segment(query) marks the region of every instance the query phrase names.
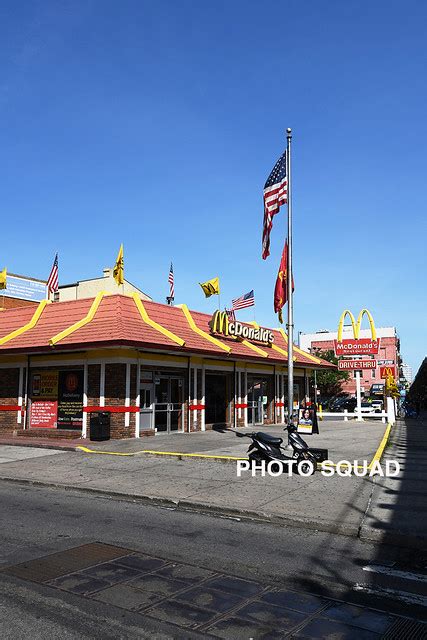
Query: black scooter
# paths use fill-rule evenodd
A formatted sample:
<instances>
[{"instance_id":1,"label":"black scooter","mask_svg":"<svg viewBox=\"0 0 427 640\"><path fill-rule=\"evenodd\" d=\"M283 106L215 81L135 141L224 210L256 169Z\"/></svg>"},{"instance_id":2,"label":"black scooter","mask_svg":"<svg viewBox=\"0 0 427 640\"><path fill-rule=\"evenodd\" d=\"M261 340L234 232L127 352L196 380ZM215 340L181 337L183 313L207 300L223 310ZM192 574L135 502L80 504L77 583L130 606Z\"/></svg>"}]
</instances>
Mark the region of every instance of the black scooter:
<instances>
[{"instance_id":1,"label":"black scooter","mask_svg":"<svg viewBox=\"0 0 427 640\"><path fill-rule=\"evenodd\" d=\"M266 464L271 463L277 463L277 465L271 466L273 472L283 469L283 465L292 463L298 465L302 474L308 475L312 466L312 474L316 470L317 462L315 456L311 453L307 444L297 432L297 426L290 424L284 428L288 433L288 441L292 448L292 456L286 455L286 449L280 445L283 443L283 438L273 436L262 432L242 433L235 431L237 437L249 437L252 441L248 449L249 462L258 464L264 461Z\"/></svg>"}]
</instances>

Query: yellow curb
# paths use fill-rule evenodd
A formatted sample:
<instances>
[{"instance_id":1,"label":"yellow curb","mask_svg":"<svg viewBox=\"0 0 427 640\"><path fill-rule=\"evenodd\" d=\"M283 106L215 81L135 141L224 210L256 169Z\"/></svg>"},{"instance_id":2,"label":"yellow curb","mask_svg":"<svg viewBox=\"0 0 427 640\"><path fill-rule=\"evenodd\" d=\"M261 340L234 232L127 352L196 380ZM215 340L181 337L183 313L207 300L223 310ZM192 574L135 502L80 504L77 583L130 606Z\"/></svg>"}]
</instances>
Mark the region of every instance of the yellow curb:
<instances>
[{"instance_id":1,"label":"yellow curb","mask_svg":"<svg viewBox=\"0 0 427 640\"><path fill-rule=\"evenodd\" d=\"M371 469L375 462L380 460L383 454L385 448L387 444L389 438L392 425L389 423L387 426L380 444L368 468L369 469Z\"/></svg>"},{"instance_id":2,"label":"yellow curb","mask_svg":"<svg viewBox=\"0 0 427 640\"><path fill-rule=\"evenodd\" d=\"M227 456L193 453L174 452L150 450L143 450L130 453L126 453L105 451L93 450L83 446L78 446L77 449L87 453L95 454L132 457L133 456L142 454L157 455L161 456L163 455L167 456L195 458L218 460L225 460L238 461L247 460L247 458ZM368 466L368 470L370 470L375 462L381 459L383 452L388 441L391 429L391 424L388 424L380 444L372 460ZM327 467L337 467L337 464L331 462ZM317 468L321 469L323 463L317 463ZM357 469L363 469L363 466L358 465ZM351 464L349 468L353 468Z\"/></svg>"}]
</instances>

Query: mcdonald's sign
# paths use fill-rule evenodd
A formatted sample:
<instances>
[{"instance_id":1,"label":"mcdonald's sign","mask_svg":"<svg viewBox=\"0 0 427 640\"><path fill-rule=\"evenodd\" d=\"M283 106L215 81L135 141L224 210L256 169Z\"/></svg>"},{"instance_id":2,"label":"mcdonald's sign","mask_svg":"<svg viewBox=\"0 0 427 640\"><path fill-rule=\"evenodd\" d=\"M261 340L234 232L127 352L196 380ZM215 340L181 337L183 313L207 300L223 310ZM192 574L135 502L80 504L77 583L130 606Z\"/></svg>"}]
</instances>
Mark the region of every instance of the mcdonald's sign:
<instances>
[{"instance_id":1,"label":"mcdonald's sign","mask_svg":"<svg viewBox=\"0 0 427 640\"><path fill-rule=\"evenodd\" d=\"M345 310L342 314L339 321L337 340L334 340L335 356L342 356L376 355L379 351L380 340L376 335L375 325L371 313L366 309L362 309L360 312L356 321L351 311ZM371 338L360 338L360 334L361 324L365 314L369 321L371 332ZM344 320L348 316L352 325L353 335L353 339L343 339L343 334Z\"/></svg>"},{"instance_id":2,"label":"mcdonald's sign","mask_svg":"<svg viewBox=\"0 0 427 640\"><path fill-rule=\"evenodd\" d=\"M212 333L228 336L228 335L238 337L243 339L247 339L265 344L271 344L274 340L274 335L272 331L266 328L249 326L237 321L231 323L226 312L216 311L213 315L209 324Z\"/></svg>"},{"instance_id":3,"label":"mcdonald's sign","mask_svg":"<svg viewBox=\"0 0 427 640\"><path fill-rule=\"evenodd\" d=\"M392 377L394 380L396 377L396 368L393 366L381 366L380 369L380 378L382 379L386 379Z\"/></svg>"}]
</instances>

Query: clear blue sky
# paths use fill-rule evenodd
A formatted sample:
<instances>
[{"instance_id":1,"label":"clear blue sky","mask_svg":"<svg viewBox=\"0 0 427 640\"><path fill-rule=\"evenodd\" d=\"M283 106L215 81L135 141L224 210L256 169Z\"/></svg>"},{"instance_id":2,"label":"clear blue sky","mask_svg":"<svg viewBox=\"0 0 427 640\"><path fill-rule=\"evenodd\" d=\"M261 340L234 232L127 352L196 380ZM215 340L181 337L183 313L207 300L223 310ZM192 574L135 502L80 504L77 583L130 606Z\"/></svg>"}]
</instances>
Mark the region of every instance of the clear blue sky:
<instances>
[{"instance_id":1,"label":"clear blue sky","mask_svg":"<svg viewBox=\"0 0 427 640\"><path fill-rule=\"evenodd\" d=\"M60 253L60 281L64 283L100 275L104 266L113 265L120 241L125 244L126 277L159 301L165 300L170 259L175 263L176 300L199 310L213 311L216 299L205 300L196 282L220 275L223 304L254 288L258 323L275 325L272 300L286 222L284 211L275 218L270 259L261 261L262 187L285 143L284 128L293 127L295 321L297 332L336 327L342 309L370 308L378 326L395 325L400 333L403 358L417 369L426 352L427 320L426 269L426 26L427 8L425 1L290 1L88 0L2 1L0 9L1 76L0 83L2 268L36 277L47 277L55 251ZM240 312L241 320L254 318L252 309Z\"/></svg>"}]
</instances>

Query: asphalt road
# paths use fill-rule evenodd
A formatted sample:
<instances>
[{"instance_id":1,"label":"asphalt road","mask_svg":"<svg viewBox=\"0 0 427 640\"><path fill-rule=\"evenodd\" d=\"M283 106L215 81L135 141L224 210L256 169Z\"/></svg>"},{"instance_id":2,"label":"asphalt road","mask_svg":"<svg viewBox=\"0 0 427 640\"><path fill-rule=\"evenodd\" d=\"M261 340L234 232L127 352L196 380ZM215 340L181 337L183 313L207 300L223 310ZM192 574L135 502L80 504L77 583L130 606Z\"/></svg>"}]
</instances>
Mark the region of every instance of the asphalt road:
<instances>
[{"instance_id":1,"label":"asphalt road","mask_svg":"<svg viewBox=\"0 0 427 640\"><path fill-rule=\"evenodd\" d=\"M103 542L249 579L264 580L277 585L363 604L386 611L421 617L421 611L417 604L382 597L386 588L419 594L423 583L367 569L372 566L397 567L404 572L417 572L421 566L419 553L367 543L354 538L242 520L218 518L201 513L177 511L127 501L80 494L76 491L32 487L3 482L0 486L0 566L12 565L86 543ZM8 577L3 574L0 578L0 632L2 638L89 638L177 637L167 624L148 622L144 624L145 634L128 613L64 593L60 599L46 587ZM354 588L362 583L373 590L369 594ZM186 639L194 636L185 632Z\"/></svg>"}]
</instances>

